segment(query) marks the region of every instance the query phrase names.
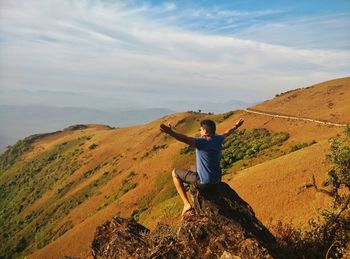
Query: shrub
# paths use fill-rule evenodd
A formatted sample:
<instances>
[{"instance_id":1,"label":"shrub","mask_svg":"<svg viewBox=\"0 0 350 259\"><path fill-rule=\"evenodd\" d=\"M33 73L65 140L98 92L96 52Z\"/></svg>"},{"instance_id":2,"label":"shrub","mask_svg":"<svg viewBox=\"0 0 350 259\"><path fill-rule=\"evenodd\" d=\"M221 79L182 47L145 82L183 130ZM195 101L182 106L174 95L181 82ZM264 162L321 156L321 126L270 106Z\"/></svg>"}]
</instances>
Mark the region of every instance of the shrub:
<instances>
[{"instance_id":1,"label":"shrub","mask_svg":"<svg viewBox=\"0 0 350 259\"><path fill-rule=\"evenodd\" d=\"M142 159L143 159L147 157L151 154L155 152L160 149L164 149L167 148L167 144L164 144L160 145L153 145L151 149L148 151L144 152L144 154L139 158Z\"/></svg>"},{"instance_id":2,"label":"shrub","mask_svg":"<svg viewBox=\"0 0 350 259\"><path fill-rule=\"evenodd\" d=\"M145 207L141 207L141 208L133 210L131 214L131 217L135 219L135 221L138 221L139 220L139 216L140 216L142 212L146 211L148 209Z\"/></svg>"},{"instance_id":3,"label":"shrub","mask_svg":"<svg viewBox=\"0 0 350 259\"><path fill-rule=\"evenodd\" d=\"M180 150L180 154L183 155L190 153L193 153L195 149L195 148L191 146L187 146L185 147Z\"/></svg>"},{"instance_id":4,"label":"shrub","mask_svg":"<svg viewBox=\"0 0 350 259\"><path fill-rule=\"evenodd\" d=\"M344 198L342 200L339 191L341 187L346 187L349 193L350 191L350 134L348 134L348 129L346 126L345 131L345 137L341 138L333 139L331 141L331 153L327 155L327 159L333 163L333 167L329 170L328 175L328 180L323 184L326 186L330 185L332 189L331 191L331 195L334 196L337 201L343 202Z\"/></svg>"},{"instance_id":5,"label":"shrub","mask_svg":"<svg viewBox=\"0 0 350 259\"><path fill-rule=\"evenodd\" d=\"M57 191L58 196L61 197L65 194L70 190L73 185L74 187L75 181L71 181L73 182L70 182L62 188L59 188Z\"/></svg>"},{"instance_id":6,"label":"shrub","mask_svg":"<svg viewBox=\"0 0 350 259\"><path fill-rule=\"evenodd\" d=\"M136 172L135 171L131 171L128 175L127 178L130 178L136 176Z\"/></svg>"},{"instance_id":7,"label":"shrub","mask_svg":"<svg viewBox=\"0 0 350 259\"><path fill-rule=\"evenodd\" d=\"M124 186L123 187L121 190L121 193L124 194L137 187L137 183L129 183L131 184L127 184Z\"/></svg>"},{"instance_id":8,"label":"shrub","mask_svg":"<svg viewBox=\"0 0 350 259\"><path fill-rule=\"evenodd\" d=\"M314 178L312 183L303 187L305 188L314 187L316 191L326 194L333 197L333 202L332 207L320 211L321 220L315 221L310 221L310 231L302 233L304 235L295 235L293 231L284 231L281 229L276 233L282 233L281 239L279 238L281 246L285 249L290 256L302 255L308 258L342 258L345 252L345 247L350 243L350 207L349 209L350 200L350 137L348 133L348 127L345 127L345 137L340 137L331 140L330 154L327 155L327 159L333 163L333 167L328 171L328 180L322 184L329 189L321 189L317 187ZM340 191L344 186L348 191ZM286 233L293 233L293 235L286 235Z\"/></svg>"},{"instance_id":9,"label":"shrub","mask_svg":"<svg viewBox=\"0 0 350 259\"><path fill-rule=\"evenodd\" d=\"M6 170L8 168L15 163L20 156L27 151L29 151L31 148L30 144L32 141L30 137L25 138L25 139L17 141L13 146L9 146L6 150L0 157L0 171Z\"/></svg>"},{"instance_id":10,"label":"shrub","mask_svg":"<svg viewBox=\"0 0 350 259\"><path fill-rule=\"evenodd\" d=\"M268 149L272 149L275 145L280 145L289 138L289 134L284 132L271 134L268 130L264 129L254 129L252 130L244 130L235 132L226 139L223 145L222 154L221 165L224 170L232 166L236 162L240 160L245 159L251 158L255 156L263 150Z\"/></svg>"},{"instance_id":11,"label":"shrub","mask_svg":"<svg viewBox=\"0 0 350 259\"><path fill-rule=\"evenodd\" d=\"M347 124L345 127L345 133L347 137L350 137L350 124Z\"/></svg>"},{"instance_id":12,"label":"shrub","mask_svg":"<svg viewBox=\"0 0 350 259\"><path fill-rule=\"evenodd\" d=\"M95 171L93 170L89 170L85 172L84 171L83 178L87 178L91 176Z\"/></svg>"},{"instance_id":13,"label":"shrub","mask_svg":"<svg viewBox=\"0 0 350 259\"><path fill-rule=\"evenodd\" d=\"M312 259L325 258L342 258L346 246L350 238L349 228L350 230L350 213L348 211L335 220L333 213L328 214L329 210L325 210L321 212L321 218L309 221L309 226L310 230L307 231L295 228L291 225L279 222L275 225L269 227L275 236L281 250L285 256L285 258L308 258Z\"/></svg>"},{"instance_id":14,"label":"shrub","mask_svg":"<svg viewBox=\"0 0 350 259\"><path fill-rule=\"evenodd\" d=\"M141 157L140 159L143 159L149 156L149 152L147 150Z\"/></svg>"},{"instance_id":15,"label":"shrub","mask_svg":"<svg viewBox=\"0 0 350 259\"><path fill-rule=\"evenodd\" d=\"M317 143L314 139L313 141L306 143L301 143L294 145L289 149L287 153L295 152L296 151L301 149L312 145L316 143Z\"/></svg>"},{"instance_id":16,"label":"shrub","mask_svg":"<svg viewBox=\"0 0 350 259\"><path fill-rule=\"evenodd\" d=\"M98 145L94 143L90 145L89 148L90 150L95 149Z\"/></svg>"}]
</instances>

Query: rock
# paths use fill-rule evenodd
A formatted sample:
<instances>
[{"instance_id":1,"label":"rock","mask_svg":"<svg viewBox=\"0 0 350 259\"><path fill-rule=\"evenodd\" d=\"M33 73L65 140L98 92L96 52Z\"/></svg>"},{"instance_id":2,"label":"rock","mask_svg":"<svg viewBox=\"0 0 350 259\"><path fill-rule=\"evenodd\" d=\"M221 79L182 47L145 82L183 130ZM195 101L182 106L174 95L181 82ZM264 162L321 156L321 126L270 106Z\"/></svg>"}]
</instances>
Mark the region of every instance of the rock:
<instances>
[{"instance_id":1,"label":"rock","mask_svg":"<svg viewBox=\"0 0 350 259\"><path fill-rule=\"evenodd\" d=\"M131 219L125 219L118 217L114 217L112 221L105 223L97 228L95 234L92 244L93 249L92 254L94 258L126 258L131 255L136 254L147 254L148 245L144 237L145 234L149 233L149 230L136 222L135 220Z\"/></svg>"},{"instance_id":2,"label":"rock","mask_svg":"<svg viewBox=\"0 0 350 259\"><path fill-rule=\"evenodd\" d=\"M190 191L193 197L194 209L185 215L182 222L177 231L173 231L169 225L158 225L154 231L150 231L132 219L124 219L116 217L110 222L108 222L97 228L92 246L92 253L95 258L217 258L279 258L277 246L275 239L272 235L255 216L254 212L250 206L243 200L225 183L219 183L204 190L200 190L192 186Z\"/></svg>"},{"instance_id":3,"label":"rock","mask_svg":"<svg viewBox=\"0 0 350 259\"><path fill-rule=\"evenodd\" d=\"M232 255L232 254L226 251L224 251L224 252L220 257L220 259L242 259L241 257Z\"/></svg>"},{"instance_id":4,"label":"rock","mask_svg":"<svg viewBox=\"0 0 350 259\"><path fill-rule=\"evenodd\" d=\"M195 213L209 218L214 219L220 216L220 220L217 222L229 220L228 224L232 224L242 228L248 237L254 237L262 245L270 250L274 250L277 245L275 238L261 222L256 218L253 210L250 205L240 198L238 194L227 184L223 182L212 186L202 191L192 186L191 191L193 197Z\"/></svg>"}]
</instances>

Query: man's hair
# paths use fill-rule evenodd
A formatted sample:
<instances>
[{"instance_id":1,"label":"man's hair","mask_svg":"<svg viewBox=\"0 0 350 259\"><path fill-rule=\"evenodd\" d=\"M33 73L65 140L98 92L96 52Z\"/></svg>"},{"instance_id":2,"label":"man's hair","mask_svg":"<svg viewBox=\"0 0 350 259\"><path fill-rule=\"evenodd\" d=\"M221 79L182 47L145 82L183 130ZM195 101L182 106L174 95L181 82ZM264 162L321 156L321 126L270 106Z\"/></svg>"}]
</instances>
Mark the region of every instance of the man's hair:
<instances>
[{"instance_id":1,"label":"man's hair","mask_svg":"<svg viewBox=\"0 0 350 259\"><path fill-rule=\"evenodd\" d=\"M206 130L209 134L214 136L216 131L216 125L214 121L210 120L203 120L200 122L200 126Z\"/></svg>"}]
</instances>

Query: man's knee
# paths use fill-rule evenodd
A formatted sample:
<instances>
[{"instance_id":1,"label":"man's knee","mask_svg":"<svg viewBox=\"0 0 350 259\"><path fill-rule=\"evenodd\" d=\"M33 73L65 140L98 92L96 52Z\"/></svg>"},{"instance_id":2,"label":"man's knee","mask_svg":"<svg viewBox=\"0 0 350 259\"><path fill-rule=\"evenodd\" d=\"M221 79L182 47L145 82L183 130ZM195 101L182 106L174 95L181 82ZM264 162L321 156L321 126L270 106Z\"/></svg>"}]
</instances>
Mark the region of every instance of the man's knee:
<instances>
[{"instance_id":1,"label":"man's knee","mask_svg":"<svg viewBox=\"0 0 350 259\"><path fill-rule=\"evenodd\" d=\"M178 178L176 174L176 169L175 167L172 171L172 176Z\"/></svg>"},{"instance_id":2,"label":"man's knee","mask_svg":"<svg viewBox=\"0 0 350 259\"><path fill-rule=\"evenodd\" d=\"M176 171L176 169L175 167L172 171L172 176L175 181L175 179L178 180L182 181L182 180L178 175Z\"/></svg>"}]
</instances>

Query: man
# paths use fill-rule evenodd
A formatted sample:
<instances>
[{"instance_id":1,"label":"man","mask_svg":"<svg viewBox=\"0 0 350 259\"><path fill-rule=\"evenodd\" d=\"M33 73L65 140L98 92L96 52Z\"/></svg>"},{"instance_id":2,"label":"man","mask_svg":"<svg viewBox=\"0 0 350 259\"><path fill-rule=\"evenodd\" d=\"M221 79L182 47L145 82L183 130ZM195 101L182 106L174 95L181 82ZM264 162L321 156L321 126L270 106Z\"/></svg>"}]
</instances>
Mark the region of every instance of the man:
<instances>
[{"instance_id":1,"label":"man","mask_svg":"<svg viewBox=\"0 0 350 259\"><path fill-rule=\"evenodd\" d=\"M170 135L179 141L183 142L195 148L196 152L196 164L197 172L195 172L188 170L176 168L172 171L172 175L175 186L184 204L182 216L188 211L192 209L192 206L189 201L184 187L183 182L194 184L200 188L204 188L209 185L221 182L221 169L220 165L221 147L224 140L227 137L243 124L244 120L240 119L233 128L230 129L221 135L216 135L216 126L214 121L210 120L202 120L200 123L200 130L201 138L196 138L190 137L173 131L170 124L166 125L162 124L160 126L161 131Z\"/></svg>"}]
</instances>

